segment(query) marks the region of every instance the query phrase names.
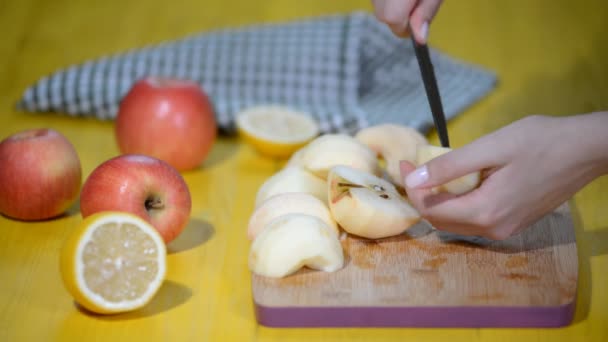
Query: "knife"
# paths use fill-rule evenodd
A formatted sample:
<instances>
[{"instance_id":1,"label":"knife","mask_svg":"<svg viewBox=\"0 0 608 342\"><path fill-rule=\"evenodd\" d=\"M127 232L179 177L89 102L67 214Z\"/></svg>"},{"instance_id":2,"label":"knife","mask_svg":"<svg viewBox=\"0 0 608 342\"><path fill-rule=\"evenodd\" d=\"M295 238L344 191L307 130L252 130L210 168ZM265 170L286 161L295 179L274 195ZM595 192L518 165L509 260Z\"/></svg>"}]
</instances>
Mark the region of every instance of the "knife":
<instances>
[{"instance_id":1,"label":"knife","mask_svg":"<svg viewBox=\"0 0 608 342\"><path fill-rule=\"evenodd\" d=\"M411 38L420 69L427 97L431 110L435 126L439 136L442 147L449 147L449 141L445 116L435 75L427 44L420 44L416 42L413 36ZM485 238L477 236L466 236L458 234L439 231L439 236L442 241L464 241L478 245L487 245L492 241Z\"/></svg>"},{"instance_id":2,"label":"knife","mask_svg":"<svg viewBox=\"0 0 608 342\"><path fill-rule=\"evenodd\" d=\"M430 108L432 113L434 124L439 136L442 147L449 147L449 141L445 116L435 75L427 44L419 44L412 35L411 38L419 66Z\"/></svg>"}]
</instances>

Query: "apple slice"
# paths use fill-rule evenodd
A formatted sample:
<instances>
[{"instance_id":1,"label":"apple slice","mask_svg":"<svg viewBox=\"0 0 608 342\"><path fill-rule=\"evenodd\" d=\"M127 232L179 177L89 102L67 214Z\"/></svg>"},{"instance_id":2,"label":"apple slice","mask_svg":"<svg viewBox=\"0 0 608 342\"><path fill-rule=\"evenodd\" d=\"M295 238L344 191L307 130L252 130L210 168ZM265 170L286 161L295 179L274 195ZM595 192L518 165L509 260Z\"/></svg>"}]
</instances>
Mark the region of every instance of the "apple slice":
<instances>
[{"instance_id":1,"label":"apple slice","mask_svg":"<svg viewBox=\"0 0 608 342\"><path fill-rule=\"evenodd\" d=\"M460 195L473 190L480 184L480 172L474 172L446 183L433 189L436 192L447 192L456 195ZM439 156L452 150L449 148L431 145L418 145L416 163L419 166Z\"/></svg>"},{"instance_id":2,"label":"apple slice","mask_svg":"<svg viewBox=\"0 0 608 342\"><path fill-rule=\"evenodd\" d=\"M416 163L417 145L427 145L428 141L422 134L413 128L406 126L394 124L381 124L361 129L355 136L355 138L366 145L385 161L388 177L392 183L402 187L404 186L399 164L401 160L405 160Z\"/></svg>"},{"instance_id":3,"label":"apple slice","mask_svg":"<svg viewBox=\"0 0 608 342\"><path fill-rule=\"evenodd\" d=\"M420 215L397 190L393 184L374 175L346 166L336 166L330 170L328 178L329 188L329 202L330 210L334 218L346 232L366 238L374 239L387 237L400 234L420 220Z\"/></svg>"},{"instance_id":4,"label":"apple slice","mask_svg":"<svg viewBox=\"0 0 608 342\"><path fill-rule=\"evenodd\" d=\"M267 199L277 194L286 193L302 192L309 193L316 197L327 204L327 184L325 180L314 175L302 167L298 166L290 166L280 171L272 176L264 182L258 191L255 202L256 209Z\"/></svg>"},{"instance_id":5,"label":"apple slice","mask_svg":"<svg viewBox=\"0 0 608 342\"><path fill-rule=\"evenodd\" d=\"M321 178L326 179L329 171L333 166L340 165L344 165L359 169L369 173L379 175L381 171L379 167L376 155L371 149L351 136L344 134L326 134L317 138L304 147L302 151L296 155L292 157L291 164L299 164Z\"/></svg>"},{"instance_id":6,"label":"apple slice","mask_svg":"<svg viewBox=\"0 0 608 342\"><path fill-rule=\"evenodd\" d=\"M275 218L286 214L297 213L305 214L317 217L325 223L338 235L339 231L337 224L331 215L327 204L316 197L308 193L284 193L272 196L262 203L261 206L254 211L249 221L247 234L249 239L252 240L260 233L267 224Z\"/></svg>"},{"instance_id":7,"label":"apple slice","mask_svg":"<svg viewBox=\"0 0 608 342\"><path fill-rule=\"evenodd\" d=\"M302 156L304 152L305 147L302 147L294 152L288 160L285 165L285 168L293 166L302 166Z\"/></svg>"},{"instance_id":8,"label":"apple slice","mask_svg":"<svg viewBox=\"0 0 608 342\"><path fill-rule=\"evenodd\" d=\"M342 268L344 263L344 256L341 244L331 228L320 219L313 216L302 214L286 214L278 217L271 221L267 225L253 241L248 260L250 270L259 275L276 278L284 277L293 273L305 266L309 268L329 272L334 272Z\"/></svg>"}]
</instances>

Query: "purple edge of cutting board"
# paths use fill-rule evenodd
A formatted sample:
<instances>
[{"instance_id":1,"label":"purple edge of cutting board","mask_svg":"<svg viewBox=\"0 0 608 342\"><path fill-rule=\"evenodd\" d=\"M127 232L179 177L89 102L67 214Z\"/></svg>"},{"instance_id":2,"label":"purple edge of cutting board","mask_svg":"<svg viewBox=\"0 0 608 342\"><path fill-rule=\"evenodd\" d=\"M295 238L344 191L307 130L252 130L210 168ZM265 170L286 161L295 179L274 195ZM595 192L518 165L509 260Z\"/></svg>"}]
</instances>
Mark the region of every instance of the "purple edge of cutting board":
<instances>
[{"instance_id":1,"label":"purple edge of cutting board","mask_svg":"<svg viewBox=\"0 0 608 342\"><path fill-rule=\"evenodd\" d=\"M494 306L464 307L305 307L272 307L260 305L254 301L256 320L262 325L270 327L405 327L465 328L470 327L480 328L484 327L503 328L509 327L536 328L562 327L571 324L575 309L575 301L564 305L547 307L498 307Z\"/></svg>"}]
</instances>

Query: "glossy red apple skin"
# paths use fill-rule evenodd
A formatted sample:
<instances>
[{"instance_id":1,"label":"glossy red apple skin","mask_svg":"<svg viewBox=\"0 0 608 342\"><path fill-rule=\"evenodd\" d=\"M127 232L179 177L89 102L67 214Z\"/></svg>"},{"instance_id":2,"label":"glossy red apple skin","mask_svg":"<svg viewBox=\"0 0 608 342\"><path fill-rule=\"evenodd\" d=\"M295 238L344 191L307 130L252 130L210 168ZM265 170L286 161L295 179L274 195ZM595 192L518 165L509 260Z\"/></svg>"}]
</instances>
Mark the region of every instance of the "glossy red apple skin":
<instances>
[{"instance_id":1,"label":"glossy red apple skin","mask_svg":"<svg viewBox=\"0 0 608 342\"><path fill-rule=\"evenodd\" d=\"M212 104L206 94L200 86L194 82L177 80L153 78L147 78L136 82L122 100L120 104L115 123L115 135L120 151L124 154L142 154L152 156L167 162L179 171L185 171L194 169L200 166L208 156L216 139L217 127Z\"/></svg>"},{"instance_id":2,"label":"glossy red apple skin","mask_svg":"<svg viewBox=\"0 0 608 342\"><path fill-rule=\"evenodd\" d=\"M191 196L187 185L178 171L167 163L156 158L142 155L122 155L108 160L101 164L89 175L82 188L80 202L80 207L83 218L101 211L120 211L135 214L148 222L157 229L167 244L180 234L188 223L191 210Z\"/></svg>"},{"instance_id":3,"label":"glossy red apple skin","mask_svg":"<svg viewBox=\"0 0 608 342\"><path fill-rule=\"evenodd\" d=\"M77 200L81 184L81 164L76 150L67 138L56 130L44 128L21 131L6 138L0 143L0 213L11 218L28 221L48 219L61 215Z\"/></svg>"}]
</instances>

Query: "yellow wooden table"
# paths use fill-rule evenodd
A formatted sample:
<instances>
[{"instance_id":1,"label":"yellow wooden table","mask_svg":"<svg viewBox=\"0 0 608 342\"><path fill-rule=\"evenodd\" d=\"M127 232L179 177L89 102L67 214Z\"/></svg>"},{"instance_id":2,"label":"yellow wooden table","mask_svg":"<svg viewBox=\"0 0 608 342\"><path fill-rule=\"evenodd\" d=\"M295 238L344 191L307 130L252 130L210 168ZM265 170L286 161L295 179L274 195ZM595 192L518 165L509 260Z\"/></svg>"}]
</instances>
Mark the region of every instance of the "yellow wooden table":
<instances>
[{"instance_id":1,"label":"yellow wooden table","mask_svg":"<svg viewBox=\"0 0 608 342\"><path fill-rule=\"evenodd\" d=\"M202 169L184 174L193 196L192 220L183 238L170 246L168 280L150 305L138 312L108 317L91 316L78 311L61 283L58 270L58 251L67 233L81 220L77 207L72 209L69 216L45 222L25 223L0 217L0 341L93 340L249 341L254 340L286 341L321 339L325 340L524 341L608 341L608 180L605 176L590 184L571 200L575 218L580 267L579 301L573 325L558 329L273 329L257 326L253 313L247 257L249 243L245 236L245 226L253 208L253 200L259 185L281 165L258 155L236 138L221 138L215 146L212 155ZM104 54L214 28L261 22L283 20L356 9L372 10L369 0L249 1L245 0L207 1L202 0L158 1L3 0L0 5L0 138L21 129L45 126L60 130L75 144L83 164L84 178L99 164L118 153L110 122L70 118L62 115L17 113L12 107L25 87L52 70ZM608 4L605 0L585 1L528 0L470 1L446 1L430 30L430 44L452 55L496 70L501 81L496 91L448 124L454 146L458 146L528 114L566 115L608 108Z\"/></svg>"}]
</instances>

